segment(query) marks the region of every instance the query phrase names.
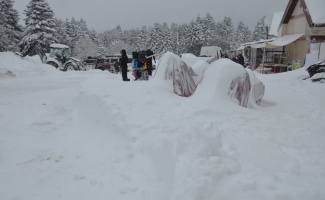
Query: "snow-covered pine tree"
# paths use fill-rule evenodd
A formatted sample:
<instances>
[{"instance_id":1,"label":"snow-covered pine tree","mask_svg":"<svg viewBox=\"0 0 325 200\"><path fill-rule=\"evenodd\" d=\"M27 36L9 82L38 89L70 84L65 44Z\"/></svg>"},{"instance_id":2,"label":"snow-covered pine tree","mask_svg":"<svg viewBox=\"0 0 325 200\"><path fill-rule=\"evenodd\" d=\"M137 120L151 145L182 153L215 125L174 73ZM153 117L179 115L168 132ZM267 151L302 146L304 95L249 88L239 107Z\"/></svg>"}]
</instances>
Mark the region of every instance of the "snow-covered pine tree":
<instances>
[{"instance_id":1,"label":"snow-covered pine tree","mask_svg":"<svg viewBox=\"0 0 325 200\"><path fill-rule=\"evenodd\" d=\"M172 46L171 35L170 30L167 24L168 23L163 23L161 35L162 39L162 50L165 51L171 51L172 53ZM157 53L158 53L157 49L156 52ZM159 52L161 52L160 50Z\"/></svg>"},{"instance_id":2,"label":"snow-covered pine tree","mask_svg":"<svg viewBox=\"0 0 325 200\"><path fill-rule=\"evenodd\" d=\"M69 45L71 49L72 47L72 52L74 48L76 43L79 39L78 29L77 27L77 23L74 17L72 17L71 21L67 19L66 20L65 25L66 23L66 33L68 37L68 47Z\"/></svg>"},{"instance_id":3,"label":"snow-covered pine tree","mask_svg":"<svg viewBox=\"0 0 325 200\"><path fill-rule=\"evenodd\" d=\"M191 21L189 26L188 27L187 37L189 41L188 52L188 53L192 53L195 55L199 55L201 47L205 44L205 39L203 27L203 22L199 15L196 20L197 21Z\"/></svg>"},{"instance_id":4,"label":"snow-covered pine tree","mask_svg":"<svg viewBox=\"0 0 325 200\"><path fill-rule=\"evenodd\" d=\"M80 37L89 36L89 32L90 32L88 28L88 26L86 22L82 17L77 23L77 32L79 36Z\"/></svg>"},{"instance_id":5,"label":"snow-covered pine tree","mask_svg":"<svg viewBox=\"0 0 325 200\"><path fill-rule=\"evenodd\" d=\"M205 17L205 18L202 19L203 23L203 30L205 38L205 44L203 45L210 46L216 44L216 24L212 16L208 13L207 13Z\"/></svg>"},{"instance_id":6,"label":"snow-covered pine tree","mask_svg":"<svg viewBox=\"0 0 325 200\"><path fill-rule=\"evenodd\" d=\"M176 23L172 23L170 27L170 32L172 44L172 52L176 52L174 53L177 54L180 52L178 46L179 48L179 34L178 25Z\"/></svg>"},{"instance_id":7,"label":"snow-covered pine tree","mask_svg":"<svg viewBox=\"0 0 325 200\"><path fill-rule=\"evenodd\" d=\"M232 21L233 20L229 17L224 17L224 20L221 22L217 23L216 27L217 31L218 39L218 46L222 48L224 50L232 50L233 48L232 46L234 38L234 27Z\"/></svg>"},{"instance_id":8,"label":"snow-covered pine tree","mask_svg":"<svg viewBox=\"0 0 325 200\"><path fill-rule=\"evenodd\" d=\"M13 8L13 5L14 1L12 0L0 0L0 8L1 18L0 26L2 26L1 30L1 35L2 45L0 46L0 50L3 51L18 51L19 49L18 45L21 39L22 33L22 27L18 24L19 20L19 15L17 10Z\"/></svg>"},{"instance_id":9,"label":"snow-covered pine tree","mask_svg":"<svg viewBox=\"0 0 325 200\"><path fill-rule=\"evenodd\" d=\"M267 30L268 32L268 26L265 22L266 16L263 16L257 23L253 32L253 40L256 41L263 40L267 39L267 34L268 36Z\"/></svg>"},{"instance_id":10,"label":"snow-covered pine tree","mask_svg":"<svg viewBox=\"0 0 325 200\"><path fill-rule=\"evenodd\" d=\"M99 44L98 34L93 28L92 30L88 30L88 34L90 39L96 43Z\"/></svg>"},{"instance_id":11,"label":"snow-covered pine tree","mask_svg":"<svg viewBox=\"0 0 325 200\"><path fill-rule=\"evenodd\" d=\"M135 29L131 29L127 31L124 31L123 33L123 37L120 39L124 42L129 45L133 47L133 49L139 49L138 36L139 38L139 31L138 31ZM119 41L118 39L117 41Z\"/></svg>"},{"instance_id":12,"label":"snow-covered pine tree","mask_svg":"<svg viewBox=\"0 0 325 200\"><path fill-rule=\"evenodd\" d=\"M251 42L252 40L252 32L250 31L248 26L244 26L243 32L245 33L243 35L244 39L244 43Z\"/></svg>"},{"instance_id":13,"label":"snow-covered pine tree","mask_svg":"<svg viewBox=\"0 0 325 200\"><path fill-rule=\"evenodd\" d=\"M158 24L160 23L155 23L153 28L150 29L149 34L149 39L148 37L149 44L149 48L154 51L156 52L160 52L163 51L163 46L162 42L163 38L161 32L162 34L162 25Z\"/></svg>"},{"instance_id":14,"label":"snow-covered pine tree","mask_svg":"<svg viewBox=\"0 0 325 200\"><path fill-rule=\"evenodd\" d=\"M243 22L241 21L240 21L236 29L235 33L234 42L232 46L233 46L235 50L236 49L241 46L241 45L245 43L246 39L244 38L246 37L245 34L245 26Z\"/></svg>"},{"instance_id":15,"label":"snow-covered pine tree","mask_svg":"<svg viewBox=\"0 0 325 200\"><path fill-rule=\"evenodd\" d=\"M84 60L89 56L97 56L97 44L88 37L80 37L78 41L76 43L74 49L74 55L78 58L82 60Z\"/></svg>"},{"instance_id":16,"label":"snow-covered pine tree","mask_svg":"<svg viewBox=\"0 0 325 200\"><path fill-rule=\"evenodd\" d=\"M24 31L22 41L21 39L20 46L22 47L34 42L34 41L38 41L40 45L45 52L49 51L50 44L58 42L54 36L56 26L53 12L46 0L31 0L27 6L27 10L25 10L26 17L25 22L26 26L26 30Z\"/></svg>"},{"instance_id":17,"label":"snow-covered pine tree","mask_svg":"<svg viewBox=\"0 0 325 200\"><path fill-rule=\"evenodd\" d=\"M138 41L139 45L139 49L146 49L148 45L147 43L148 37L148 33L147 28L148 27L144 26L140 29Z\"/></svg>"},{"instance_id":18,"label":"snow-covered pine tree","mask_svg":"<svg viewBox=\"0 0 325 200\"><path fill-rule=\"evenodd\" d=\"M4 21L4 17L3 13L0 12L0 33L1 37L0 42L0 52L2 52L6 50L7 43L9 42L7 35L5 33Z\"/></svg>"},{"instance_id":19,"label":"snow-covered pine tree","mask_svg":"<svg viewBox=\"0 0 325 200\"><path fill-rule=\"evenodd\" d=\"M187 32L189 25L185 23L179 26L178 27L178 55L180 55L180 54L188 52L189 43L188 40L187 36Z\"/></svg>"},{"instance_id":20,"label":"snow-covered pine tree","mask_svg":"<svg viewBox=\"0 0 325 200\"><path fill-rule=\"evenodd\" d=\"M65 21L64 21L60 19L56 19L55 21L56 25L56 30L57 30L54 35L55 37L56 39L57 37L58 43L68 45L69 47L69 39L67 33L67 29Z\"/></svg>"}]
</instances>

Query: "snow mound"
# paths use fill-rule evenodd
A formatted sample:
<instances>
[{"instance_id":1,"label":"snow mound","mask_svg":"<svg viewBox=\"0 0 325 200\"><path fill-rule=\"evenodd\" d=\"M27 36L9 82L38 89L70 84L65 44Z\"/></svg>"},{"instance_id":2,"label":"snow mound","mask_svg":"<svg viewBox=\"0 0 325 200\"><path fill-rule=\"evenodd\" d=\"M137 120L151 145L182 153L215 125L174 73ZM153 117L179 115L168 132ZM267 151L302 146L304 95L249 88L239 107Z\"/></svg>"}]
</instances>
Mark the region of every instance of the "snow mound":
<instances>
[{"instance_id":1,"label":"snow mound","mask_svg":"<svg viewBox=\"0 0 325 200\"><path fill-rule=\"evenodd\" d=\"M0 78L15 78L15 77L19 78L37 76L51 75L52 74L60 73L60 71L54 68L50 65L44 64L41 61L38 57L39 56L30 57L28 56L23 58L17 55L12 52L0 52Z\"/></svg>"}]
</instances>

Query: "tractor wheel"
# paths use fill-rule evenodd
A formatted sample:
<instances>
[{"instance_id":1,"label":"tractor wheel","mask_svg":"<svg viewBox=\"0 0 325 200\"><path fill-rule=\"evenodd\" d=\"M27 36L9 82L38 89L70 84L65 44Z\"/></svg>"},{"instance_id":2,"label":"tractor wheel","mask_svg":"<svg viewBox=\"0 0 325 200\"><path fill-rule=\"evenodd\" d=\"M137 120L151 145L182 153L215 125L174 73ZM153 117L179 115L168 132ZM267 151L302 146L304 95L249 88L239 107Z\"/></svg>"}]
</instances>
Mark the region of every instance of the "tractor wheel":
<instances>
[{"instance_id":1,"label":"tractor wheel","mask_svg":"<svg viewBox=\"0 0 325 200\"><path fill-rule=\"evenodd\" d=\"M77 66L76 66L71 63L67 63L69 64L66 64L63 71L73 71L78 70Z\"/></svg>"},{"instance_id":2,"label":"tractor wheel","mask_svg":"<svg viewBox=\"0 0 325 200\"><path fill-rule=\"evenodd\" d=\"M60 67L54 62L48 62L47 64L51 65L56 68Z\"/></svg>"}]
</instances>

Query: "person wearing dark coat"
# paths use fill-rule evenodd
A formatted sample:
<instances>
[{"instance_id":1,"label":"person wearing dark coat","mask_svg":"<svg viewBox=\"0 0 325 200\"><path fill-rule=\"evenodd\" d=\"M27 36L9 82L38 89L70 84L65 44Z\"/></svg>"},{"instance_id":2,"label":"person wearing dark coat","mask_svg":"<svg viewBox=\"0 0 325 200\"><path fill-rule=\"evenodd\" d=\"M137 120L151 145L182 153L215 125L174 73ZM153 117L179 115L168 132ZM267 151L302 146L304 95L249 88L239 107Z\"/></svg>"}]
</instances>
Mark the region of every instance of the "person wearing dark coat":
<instances>
[{"instance_id":1,"label":"person wearing dark coat","mask_svg":"<svg viewBox=\"0 0 325 200\"><path fill-rule=\"evenodd\" d=\"M121 50L121 53L122 57L120 59L120 64L122 73L122 77L123 81L130 81L130 79L128 79L127 74L128 69L127 62L128 64L128 59L125 49Z\"/></svg>"},{"instance_id":2,"label":"person wearing dark coat","mask_svg":"<svg viewBox=\"0 0 325 200\"><path fill-rule=\"evenodd\" d=\"M238 63L242 65L244 67L245 67L245 63L243 55L240 53L239 55L238 53L237 59Z\"/></svg>"},{"instance_id":3,"label":"person wearing dark coat","mask_svg":"<svg viewBox=\"0 0 325 200\"><path fill-rule=\"evenodd\" d=\"M152 50L150 49L148 49L146 53L146 57L149 57L147 58L148 64L148 73L151 77L152 75L152 60L154 59L155 64L156 63L155 56L152 55L154 55Z\"/></svg>"}]
</instances>

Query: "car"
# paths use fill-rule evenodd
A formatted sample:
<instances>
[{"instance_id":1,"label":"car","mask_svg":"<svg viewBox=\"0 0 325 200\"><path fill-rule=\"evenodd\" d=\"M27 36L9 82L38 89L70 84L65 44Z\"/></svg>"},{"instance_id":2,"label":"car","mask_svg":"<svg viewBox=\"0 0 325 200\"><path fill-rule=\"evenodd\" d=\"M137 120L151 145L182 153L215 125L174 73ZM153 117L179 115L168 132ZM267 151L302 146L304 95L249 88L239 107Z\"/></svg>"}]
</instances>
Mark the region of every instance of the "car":
<instances>
[{"instance_id":1,"label":"car","mask_svg":"<svg viewBox=\"0 0 325 200\"><path fill-rule=\"evenodd\" d=\"M95 69L106 70L110 71L114 70L114 61L113 63L110 59L104 58L99 58L98 57L97 62Z\"/></svg>"},{"instance_id":2,"label":"car","mask_svg":"<svg viewBox=\"0 0 325 200\"><path fill-rule=\"evenodd\" d=\"M108 56L98 57L88 57L88 59L84 60L84 63L87 69L94 69L107 70L113 73L117 72L116 71L114 65L121 57L120 55L106 55ZM132 69L133 66L131 57L129 57L128 62L128 70Z\"/></svg>"},{"instance_id":3,"label":"car","mask_svg":"<svg viewBox=\"0 0 325 200\"><path fill-rule=\"evenodd\" d=\"M89 58L83 61L85 66L86 66L87 69L95 69L97 64L97 59L95 58L87 57Z\"/></svg>"}]
</instances>

